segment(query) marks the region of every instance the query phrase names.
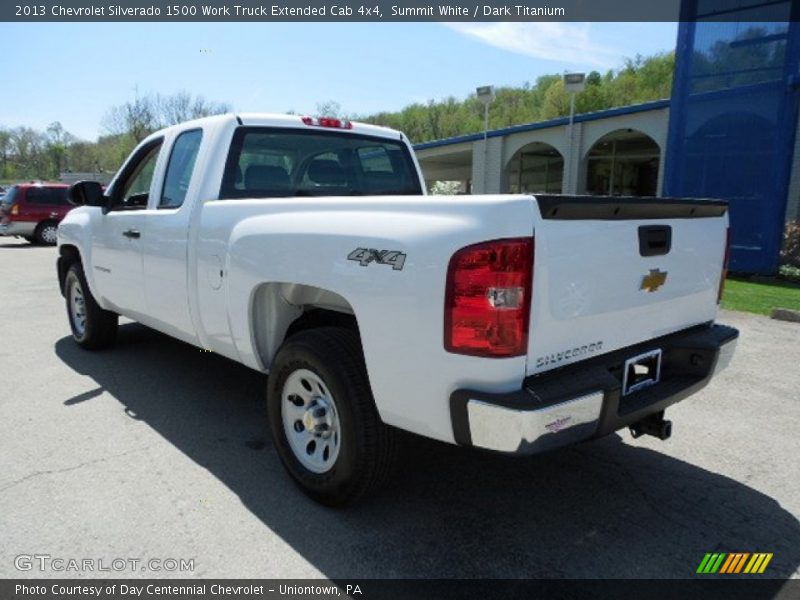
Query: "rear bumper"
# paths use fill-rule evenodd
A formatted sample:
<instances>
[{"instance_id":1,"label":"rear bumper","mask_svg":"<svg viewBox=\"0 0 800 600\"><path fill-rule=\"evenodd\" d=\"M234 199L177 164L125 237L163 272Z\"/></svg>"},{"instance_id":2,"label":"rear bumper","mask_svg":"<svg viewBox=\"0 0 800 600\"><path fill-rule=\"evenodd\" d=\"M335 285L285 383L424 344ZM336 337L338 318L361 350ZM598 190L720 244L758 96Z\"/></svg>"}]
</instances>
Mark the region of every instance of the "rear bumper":
<instances>
[{"instance_id":1,"label":"rear bumper","mask_svg":"<svg viewBox=\"0 0 800 600\"><path fill-rule=\"evenodd\" d=\"M451 415L455 440L459 444L518 454L532 454L585 440L604 436L660 411L702 389L716 373L728 366L735 350L738 334L736 329L721 325L705 325L660 338L526 379L521 390L505 394L493 394L472 390L457 390L450 397ZM661 379L658 383L622 397L622 371L626 359L657 348L662 349Z\"/></svg>"},{"instance_id":2,"label":"rear bumper","mask_svg":"<svg viewBox=\"0 0 800 600\"><path fill-rule=\"evenodd\" d=\"M7 223L0 223L0 236L33 236L37 224L36 222L18 221L11 221Z\"/></svg>"}]
</instances>

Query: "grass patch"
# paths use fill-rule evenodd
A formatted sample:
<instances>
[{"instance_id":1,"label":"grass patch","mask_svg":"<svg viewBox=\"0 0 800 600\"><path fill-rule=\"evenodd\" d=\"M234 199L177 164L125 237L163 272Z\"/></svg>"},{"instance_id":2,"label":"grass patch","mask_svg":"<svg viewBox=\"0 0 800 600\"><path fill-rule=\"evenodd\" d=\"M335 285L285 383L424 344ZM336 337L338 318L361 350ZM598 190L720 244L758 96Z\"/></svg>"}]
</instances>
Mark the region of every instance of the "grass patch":
<instances>
[{"instance_id":1,"label":"grass patch","mask_svg":"<svg viewBox=\"0 0 800 600\"><path fill-rule=\"evenodd\" d=\"M775 280L763 281L755 281L729 278L726 282L722 304L723 308L733 310L769 315L773 308L783 308L800 310L800 285Z\"/></svg>"}]
</instances>

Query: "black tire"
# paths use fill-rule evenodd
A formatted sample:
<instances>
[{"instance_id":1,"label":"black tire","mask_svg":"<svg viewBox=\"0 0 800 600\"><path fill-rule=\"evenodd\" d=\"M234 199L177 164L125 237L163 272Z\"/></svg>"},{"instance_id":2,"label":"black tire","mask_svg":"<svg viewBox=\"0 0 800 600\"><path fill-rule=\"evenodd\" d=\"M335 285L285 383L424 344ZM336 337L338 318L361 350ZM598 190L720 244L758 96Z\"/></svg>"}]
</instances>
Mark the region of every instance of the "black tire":
<instances>
[{"instance_id":1,"label":"black tire","mask_svg":"<svg viewBox=\"0 0 800 600\"><path fill-rule=\"evenodd\" d=\"M110 346L115 342L118 328L118 314L102 309L97 303L88 287L81 263L76 262L69 267L65 277L64 288L68 320L70 324L74 341L83 348L91 350L103 348ZM73 306L80 304L73 293L77 291L83 300L83 320L73 314Z\"/></svg>"},{"instance_id":2,"label":"black tire","mask_svg":"<svg viewBox=\"0 0 800 600\"><path fill-rule=\"evenodd\" d=\"M42 245L49 245L51 246L56 245L57 240L56 238L56 234L58 223L54 221L44 221L39 223L34 232L33 238L36 243Z\"/></svg>"},{"instance_id":3,"label":"black tire","mask_svg":"<svg viewBox=\"0 0 800 600\"><path fill-rule=\"evenodd\" d=\"M329 506L340 506L353 503L378 486L390 473L395 454L395 432L380 420L370 388L359 337L351 330L338 327L322 327L317 329L301 331L287 339L277 353L268 381L268 416L273 439L281 461L290 475L306 494L316 501ZM284 387L291 374L301 369L310 371L321 379L335 401L340 436L338 454L329 470L321 473L311 471L299 461L288 440L284 427L282 407Z\"/></svg>"}]
</instances>

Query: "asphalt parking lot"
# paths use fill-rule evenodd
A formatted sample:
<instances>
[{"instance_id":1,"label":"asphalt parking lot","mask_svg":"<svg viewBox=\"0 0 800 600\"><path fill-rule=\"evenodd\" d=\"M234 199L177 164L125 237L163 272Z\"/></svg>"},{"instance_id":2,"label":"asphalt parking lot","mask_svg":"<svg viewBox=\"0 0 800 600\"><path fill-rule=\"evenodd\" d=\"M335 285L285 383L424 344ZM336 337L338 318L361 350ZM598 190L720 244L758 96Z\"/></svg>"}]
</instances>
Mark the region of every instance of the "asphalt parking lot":
<instances>
[{"instance_id":1,"label":"asphalt parking lot","mask_svg":"<svg viewBox=\"0 0 800 600\"><path fill-rule=\"evenodd\" d=\"M79 576L414 578L618 577L633 578L690 578L706 552L774 552L766 576L785 578L800 576L800 468L800 325L741 313L723 312L720 320L742 330L738 351L731 368L698 395L668 410L674 434L666 443L649 437L633 441L627 432L544 456L516 459L465 450L408 436L396 475L386 489L359 506L340 511L318 507L299 492L283 472L266 430L263 376L213 354L204 352L131 322L121 326L117 348L90 354L73 345L55 275L56 250L0 238L0 375L0 577L57 577L76 573L16 569L15 556L41 554L65 558L194 559L193 572L83 572Z\"/></svg>"}]
</instances>

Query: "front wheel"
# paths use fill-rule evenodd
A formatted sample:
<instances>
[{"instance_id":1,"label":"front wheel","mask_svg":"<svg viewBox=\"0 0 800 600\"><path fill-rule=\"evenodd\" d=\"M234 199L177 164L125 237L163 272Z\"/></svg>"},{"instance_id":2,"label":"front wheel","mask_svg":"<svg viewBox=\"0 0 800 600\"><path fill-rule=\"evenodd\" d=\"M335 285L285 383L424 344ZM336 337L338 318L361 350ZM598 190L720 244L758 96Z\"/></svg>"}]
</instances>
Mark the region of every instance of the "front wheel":
<instances>
[{"instance_id":1,"label":"front wheel","mask_svg":"<svg viewBox=\"0 0 800 600\"><path fill-rule=\"evenodd\" d=\"M68 317L72 332L73 338L81 347L88 349L98 349L112 345L115 341L118 327L118 314L102 309L97 303L88 287L82 267L80 263L73 263L69 268L66 275L64 285Z\"/></svg>"},{"instance_id":2,"label":"front wheel","mask_svg":"<svg viewBox=\"0 0 800 600\"><path fill-rule=\"evenodd\" d=\"M268 416L273 439L283 465L307 495L326 505L339 506L353 502L378 485L390 471L395 449L393 431L380 420L370 389L359 338L354 331L337 327L324 327L299 332L288 339L279 350L269 377L268 388Z\"/></svg>"}]
</instances>

